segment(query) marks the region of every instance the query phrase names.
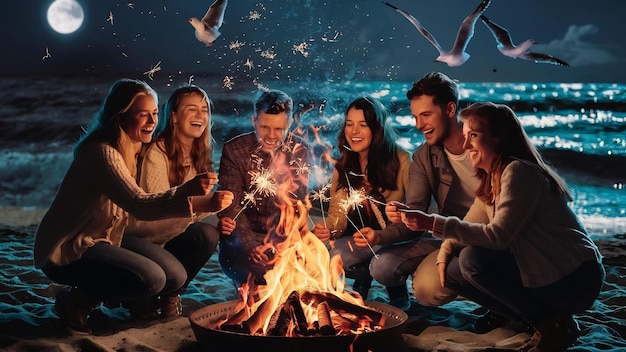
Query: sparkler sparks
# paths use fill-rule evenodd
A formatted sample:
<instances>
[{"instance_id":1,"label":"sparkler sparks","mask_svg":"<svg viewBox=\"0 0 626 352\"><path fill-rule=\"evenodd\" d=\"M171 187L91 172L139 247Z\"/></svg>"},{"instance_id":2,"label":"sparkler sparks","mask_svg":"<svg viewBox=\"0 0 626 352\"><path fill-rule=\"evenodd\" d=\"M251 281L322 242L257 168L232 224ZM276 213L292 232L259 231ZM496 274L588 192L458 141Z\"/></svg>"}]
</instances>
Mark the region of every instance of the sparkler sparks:
<instances>
[{"instance_id":1,"label":"sparkler sparks","mask_svg":"<svg viewBox=\"0 0 626 352\"><path fill-rule=\"evenodd\" d=\"M245 44L245 42L239 42L237 39L235 42L231 42L229 45L229 49L232 50L233 50L237 53L239 53L239 51Z\"/></svg>"},{"instance_id":2,"label":"sparkler sparks","mask_svg":"<svg viewBox=\"0 0 626 352\"><path fill-rule=\"evenodd\" d=\"M234 82L234 77L232 76L225 76L223 80L223 88L232 89L235 83Z\"/></svg>"},{"instance_id":3,"label":"sparkler sparks","mask_svg":"<svg viewBox=\"0 0 626 352\"><path fill-rule=\"evenodd\" d=\"M259 20L261 18L261 14L259 12L255 11L250 11L249 14L248 18L251 20Z\"/></svg>"},{"instance_id":4,"label":"sparkler sparks","mask_svg":"<svg viewBox=\"0 0 626 352\"><path fill-rule=\"evenodd\" d=\"M244 66L248 67L249 70L253 69L254 65L252 60L249 57L244 65Z\"/></svg>"},{"instance_id":5,"label":"sparkler sparks","mask_svg":"<svg viewBox=\"0 0 626 352\"><path fill-rule=\"evenodd\" d=\"M256 196L259 195L265 197L275 196L277 193L277 187L276 180L274 177L274 171L265 168L258 171L248 171L251 176L250 188L253 188L252 192L244 192L243 206L233 219L234 220L251 204L256 202Z\"/></svg>"},{"instance_id":6,"label":"sparkler sparks","mask_svg":"<svg viewBox=\"0 0 626 352\"><path fill-rule=\"evenodd\" d=\"M161 70L160 63L161 65L161 61L160 61L149 70L143 73L143 75L148 75L149 79L152 80L153 80L154 73L155 73Z\"/></svg>"},{"instance_id":7,"label":"sparkler sparks","mask_svg":"<svg viewBox=\"0 0 626 352\"><path fill-rule=\"evenodd\" d=\"M322 217L325 227L327 227L326 219L324 213L324 207L323 203L325 202L329 202L331 197L327 197L326 194L331 185L329 182L322 187L318 190L312 192L311 195L312 200L319 200L320 204L320 208Z\"/></svg>"},{"instance_id":8,"label":"sparkler sparks","mask_svg":"<svg viewBox=\"0 0 626 352\"><path fill-rule=\"evenodd\" d=\"M303 162L301 158L297 158L299 159L293 160L289 163L292 165L295 165L296 175L299 175L310 174L311 171L309 163Z\"/></svg>"},{"instance_id":9,"label":"sparkler sparks","mask_svg":"<svg viewBox=\"0 0 626 352\"><path fill-rule=\"evenodd\" d=\"M305 50L309 47L309 44L305 42L302 42L302 43L295 45L292 46L292 50L294 54L299 53L301 53L304 57L308 57L309 53Z\"/></svg>"},{"instance_id":10,"label":"sparkler sparks","mask_svg":"<svg viewBox=\"0 0 626 352\"><path fill-rule=\"evenodd\" d=\"M267 49L269 50L266 50L261 53L261 57L268 59L272 59L273 60L278 55L272 51L272 50Z\"/></svg>"}]
</instances>

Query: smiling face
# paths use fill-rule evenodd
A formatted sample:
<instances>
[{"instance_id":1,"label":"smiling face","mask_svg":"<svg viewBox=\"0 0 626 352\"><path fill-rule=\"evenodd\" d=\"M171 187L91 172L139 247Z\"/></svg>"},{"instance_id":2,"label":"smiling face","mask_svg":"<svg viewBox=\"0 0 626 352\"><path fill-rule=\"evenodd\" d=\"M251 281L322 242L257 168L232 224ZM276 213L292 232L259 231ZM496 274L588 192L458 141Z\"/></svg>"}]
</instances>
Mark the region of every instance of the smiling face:
<instances>
[{"instance_id":1,"label":"smiling face","mask_svg":"<svg viewBox=\"0 0 626 352\"><path fill-rule=\"evenodd\" d=\"M177 106L176 110L172 112L172 120L177 126L176 130L179 138L183 143L190 144L195 138L200 138L209 125L210 114L210 110L208 102L202 94L196 92L192 92L181 96Z\"/></svg>"},{"instance_id":2,"label":"smiling face","mask_svg":"<svg viewBox=\"0 0 626 352\"><path fill-rule=\"evenodd\" d=\"M366 121L363 110L358 109L353 107L348 110L345 123L344 134L351 150L365 157L367 157L372 140L372 132Z\"/></svg>"},{"instance_id":3,"label":"smiling face","mask_svg":"<svg viewBox=\"0 0 626 352\"><path fill-rule=\"evenodd\" d=\"M128 135L133 142L142 143L149 143L152 139L153 132L158 120L158 108L156 100L152 95L138 95L130 108L124 115L121 121L122 128Z\"/></svg>"},{"instance_id":4,"label":"smiling face","mask_svg":"<svg viewBox=\"0 0 626 352\"><path fill-rule=\"evenodd\" d=\"M486 125L469 116L465 121L463 128L464 142L463 146L469 153L470 159L474 168L483 170L489 173L493 162L496 157L499 143L499 139L493 136Z\"/></svg>"},{"instance_id":5,"label":"smiling face","mask_svg":"<svg viewBox=\"0 0 626 352\"><path fill-rule=\"evenodd\" d=\"M450 132L452 121L455 117L456 112L454 103L448 103L447 109L443 109L438 105L433 102L434 97L427 95L421 95L414 98L410 101L410 107L411 113L415 119L416 123L416 128L423 133L427 143L430 145L443 145L450 136Z\"/></svg>"},{"instance_id":6,"label":"smiling face","mask_svg":"<svg viewBox=\"0 0 626 352\"><path fill-rule=\"evenodd\" d=\"M276 149L285 138L289 125L289 117L287 113L283 111L276 114L269 114L259 109L256 116L253 116L252 119L256 134L258 139L261 144L263 150L270 152Z\"/></svg>"}]
</instances>

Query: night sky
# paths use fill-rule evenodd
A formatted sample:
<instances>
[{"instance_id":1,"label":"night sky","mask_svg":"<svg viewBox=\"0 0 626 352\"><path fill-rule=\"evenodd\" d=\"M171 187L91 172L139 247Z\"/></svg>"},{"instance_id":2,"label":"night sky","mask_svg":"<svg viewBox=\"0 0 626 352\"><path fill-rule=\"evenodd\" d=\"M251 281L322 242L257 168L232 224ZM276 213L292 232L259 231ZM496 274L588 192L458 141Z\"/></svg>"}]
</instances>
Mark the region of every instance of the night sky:
<instances>
[{"instance_id":1,"label":"night sky","mask_svg":"<svg viewBox=\"0 0 626 352\"><path fill-rule=\"evenodd\" d=\"M231 77L235 80L261 81L280 80L293 82L313 80L343 81L350 80L414 81L430 71L441 71L457 79L468 82L626 82L626 71L623 67L626 51L623 24L626 1L612 0L583 1L539 0L493 0L485 13L491 20L508 29L516 43L532 38L538 42L533 51L546 52L568 62L572 67L562 67L505 57L496 50L494 38L482 22L477 23L474 37L469 45L470 60L459 68L432 62L438 54L432 45L401 15L377 0L296 1L230 0L221 30L222 34L211 48L195 39L193 27L186 21L192 16L201 18L212 1L135 0L128 2L101 0L76 0L83 6L85 21L75 33L56 34L47 23L46 12L52 0L11 1L1 13L3 53L0 57L0 75L127 75L149 79L144 73L160 63L153 76L182 75ZM451 48L460 23L478 4L480 0L390 0L389 2L411 13L435 36L444 48ZM114 21L108 21L110 12Z\"/></svg>"}]
</instances>

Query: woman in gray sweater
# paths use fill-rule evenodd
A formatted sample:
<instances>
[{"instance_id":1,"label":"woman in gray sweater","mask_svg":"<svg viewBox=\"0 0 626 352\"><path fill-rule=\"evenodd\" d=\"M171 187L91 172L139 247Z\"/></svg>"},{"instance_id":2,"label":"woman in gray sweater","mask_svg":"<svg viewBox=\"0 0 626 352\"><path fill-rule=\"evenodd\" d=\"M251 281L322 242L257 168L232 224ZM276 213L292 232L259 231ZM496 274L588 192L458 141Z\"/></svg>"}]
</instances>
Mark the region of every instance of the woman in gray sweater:
<instances>
[{"instance_id":1,"label":"woman in gray sweater","mask_svg":"<svg viewBox=\"0 0 626 352\"><path fill-rule=\"evenodd\" d=\"M568 204L571 200L569 190L560 176L544 162L538 151L531 142L513 111L508 106L490 103L475 103L462 111L464 146L468 151L481 182L477 192L477 198L463 220L456 217L448 217L416 211L401 213L402 221L411 229L431 230L435 237L444 239L437 262L441 283L455 292L513 320L522 322L534 327L535 333L522 349L526 351L564 351L577 340L580 330L573 316L591 307L600 292L605 276L599 251ZM477 218L486 219L486 223L470 221Z\"/></svg>"}]
</instances>

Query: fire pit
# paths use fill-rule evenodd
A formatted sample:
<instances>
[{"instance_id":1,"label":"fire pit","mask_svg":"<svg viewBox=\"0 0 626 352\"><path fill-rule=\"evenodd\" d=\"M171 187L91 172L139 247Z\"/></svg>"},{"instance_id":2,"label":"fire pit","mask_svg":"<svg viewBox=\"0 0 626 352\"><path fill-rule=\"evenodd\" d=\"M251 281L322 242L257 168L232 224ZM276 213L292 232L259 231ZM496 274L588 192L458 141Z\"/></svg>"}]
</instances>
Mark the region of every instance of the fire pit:
<instances>
[{"instance_id":1,"label":"fire pit","mask_svg":"<svg viewBox=\"0 0 626 352\"><path fill-rule=\"evenodd\" d=\"M221 330L217 328L218 323L223 321L227 316L235 314L238 301L234 300L207 306L193 312L189 317L196 339L203 349L215 351L235 350L268 351L320 352L369 351L405 351L402 335L403 330L408 317L406 313L399 309L389 305L373 301L365 301L365 306L382 314L385 318L384 326L379 330L350 335L296 337L274 336L262 336Z\"/></svg>"}]
</instances>

